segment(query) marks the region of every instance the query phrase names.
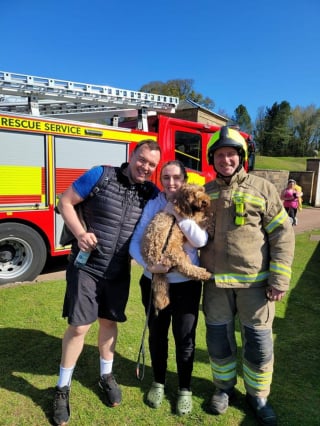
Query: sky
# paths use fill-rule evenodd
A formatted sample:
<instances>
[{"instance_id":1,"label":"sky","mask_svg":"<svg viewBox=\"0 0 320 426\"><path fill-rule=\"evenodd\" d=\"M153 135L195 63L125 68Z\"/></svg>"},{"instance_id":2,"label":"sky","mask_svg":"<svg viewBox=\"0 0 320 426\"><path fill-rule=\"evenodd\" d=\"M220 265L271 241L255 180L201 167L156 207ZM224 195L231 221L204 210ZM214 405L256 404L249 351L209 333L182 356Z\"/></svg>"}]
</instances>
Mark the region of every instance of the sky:
<instances>
[{"instance_id":1,"label":"sky","mask_svg":"<svg viewBox=\"0 0 320 426\"><path fill-rule=\"evenodd\" d=\"M143 85L153 81L165 82L172 79L193 79L193 90L213 100L215 104L213 111L231 116L240 104L246 107L253 122L261 109L270 108L276 102L288 101L291 107L320 107L320 36L319 26L320 0L305 0L301 2L289 0L232 0L228 1L200 0L163 0L159 1L141 0L89 0L16 0L2 2L0 17L0 71L99 85L106 85L129 90L139 90Z\"/></svg>"}]
</instances>

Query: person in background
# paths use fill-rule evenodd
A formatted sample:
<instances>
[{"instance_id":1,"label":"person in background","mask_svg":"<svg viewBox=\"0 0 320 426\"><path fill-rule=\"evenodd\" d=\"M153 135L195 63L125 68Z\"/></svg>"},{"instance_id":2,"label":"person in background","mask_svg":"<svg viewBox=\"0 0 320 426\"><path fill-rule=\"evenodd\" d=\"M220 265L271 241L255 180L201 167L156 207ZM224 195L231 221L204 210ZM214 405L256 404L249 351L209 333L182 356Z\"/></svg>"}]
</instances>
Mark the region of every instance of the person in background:
<instances>
[{"instance_id":1,"label":"person in background","mask_svg":"<svg viewBox=\"0 0 320 426\"><path fill-rule=\"evenodd\" d=\"M303 194L302 187L296 183L294 189L295 187L295 189L299 195L298 196L298 211L300 211L302 210L303 200ZM296 220L296 224L298 224L297 219Z\"/></svg>"},{"instance_id":2,"label":"person in background","mask_svg":"<svg viewBox=\"0 0 320 426\"><path fill-rule=\"evenodd\" d=\"M148 224L157 213L162 210L174 215L179 226L186 238L184 248L194 264L199 265L198 248L205 245L207 241L207 232L200 228L192 219L182 219L176 214L170 201L172 197L187 180L187 174L183 164L177 159L164 164L161 171L161 182L164 189L156 198L148 202L145 208L131 240L130 247L130 254L138 263L144 267L144 272L140 280L142 300L147 317L151 307L148 319L149 335L149 344L154 380L147 395L147 403L154 408L159 408L163 400L165 387L168 352L168 333L171 321L176 351L176 358L179 386L177 397L176 411L179 416L191 413L192 409L192 401L191 380L194 358L196 329L198 318L199 305L202 288L202 282L189 279L174 270L169 272L167 267L161 264L151 266L146 264L143 259L140 248L144 232ZM167 277L170 284L170 304L157 314L152 303L150 307L151 299L152 273L167 273Z\"/></svg>"},{"instance_id":3,"label":"person in background","mask_svg":"<svg viewBox=\"0 0 320 426\"><path fill-rule=\"evenodd\" d=\"M74 182L62 195L59 201L58 208L67 226L75 236L66 273L67 285L63 309L63 317L68 318L68 327L63 338L59 377L55 391L53 420L56 425L64 425L68 422L70 415L69 397L72 375L84 345L85 337L91 326L97 319L99 323L98 344L100 356L100 375L99 386L105 394L106 404L111 407L119 405L122 399L121 390L113 376L113 362L117 338L117 323L126 321L125 310L129 293L130 271L129 241L146 202L156 196L159 191L155 185L148 181L160 161L160 148L154 140L143 140L135 147L129 163L125 163L119 168L111 168L108 183L93 197L88 197L104 171L102 166L92 168ZM87 263L80 267L75 267L74 262L79 250L91 253ZM75 206L82 202L82 212L87 229L85 229L77 214Z\"/></svg>"},{"instance_id":4,"label":"person in background","mask_svg":"<svg viewBox=\"0 0 320 426\"><path fill-rule=\"evenodd\" d=\"M302 209L302 195L303 195L301 187L297 185L296 181L293 179L289 179L288 182L287 187L282 191L281 196L285 210L286 210L291 220L293 225L298 225L297 215L297 211Z\"/></svg>"},{"instance_id":5,"label":"person in background","mask_svg":"<svg viewBox=\"0 0 320 426\"><path fill-rule=\"evenodd\" d=\"M276 414L267 399L269 395L272 381L274 359L272 326L275 314L275 303L284 297L289 287L295 242L292 226L275 187L268 181L245 171L244 166L247 161L247 144L239 132L223 126L219 131L214 133L209 142L207 150L208 160L217 173L217 179L204 185L212 200L212 211L214 223L213 237L201 251L200 264L213 273L213 279L205 282L203 292L203 309L206 326L206 338L215 388L210 404L211 411L218 415L226 412L230 402L235 395L235 386L237 382L237 346L235 336L235 318L239 319L242 341L242 361L244 385L246 390L246 400L262 425L273 425L277 423Z\"/></svg>"}]
</instances>

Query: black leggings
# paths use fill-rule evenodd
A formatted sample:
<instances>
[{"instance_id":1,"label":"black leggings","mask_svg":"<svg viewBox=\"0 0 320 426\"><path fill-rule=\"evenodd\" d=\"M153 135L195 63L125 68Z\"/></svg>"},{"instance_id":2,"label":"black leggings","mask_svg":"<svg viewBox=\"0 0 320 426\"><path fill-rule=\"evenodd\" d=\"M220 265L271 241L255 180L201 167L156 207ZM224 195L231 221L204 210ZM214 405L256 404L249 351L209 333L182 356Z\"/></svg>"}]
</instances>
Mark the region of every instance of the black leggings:
<instances>
[{"instance_id":1,"label":"black leggings","mask_svg":"<svg viewBox=\"0 0 320 426\"><path fill-rule=\"evenodd\" d=\"M289 207L285 207L285 209L287 212L289 217L290 217L294 220L296 216L297 212L297 208Z\"/></svg>"},{"instance_id":2,"label":"black leggings","mask_svg":"<svg viewBox=\"0 0 320 426\"><path fill-rule=\"evenodd\" d=\"M149 330L149 347L154 378L154 382L165 384L167 366L168 350L168 335L170 324L172 318L172 329L175 342L177 371L179 380L179 388L190 389L193 366L195 347L195 337L199 311L199 306L202 288L202 281L187 281L185 282L170 284L170 304L156 315L152 303L148 322ZM147 314L150 298L151 280L143 275L140 280L142 301Z\"/></svg>"}]
</instances>

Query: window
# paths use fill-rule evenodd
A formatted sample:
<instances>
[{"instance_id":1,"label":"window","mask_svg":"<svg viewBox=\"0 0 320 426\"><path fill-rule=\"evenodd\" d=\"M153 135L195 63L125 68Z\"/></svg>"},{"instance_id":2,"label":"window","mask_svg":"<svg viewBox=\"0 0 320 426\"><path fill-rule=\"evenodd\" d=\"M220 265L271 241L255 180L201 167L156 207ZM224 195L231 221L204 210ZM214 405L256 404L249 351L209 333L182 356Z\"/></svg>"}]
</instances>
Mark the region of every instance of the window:
<instances>
[{"instance_id":1,"label":"window","mask_svg":"<svg viewBox=\"0 0 320 426\"><path fill-rule=\"evenodd\" d=\"M201 136L200 134L177 131L175 134L175 145L176 159L181 161L186 167L197 171L201 171L202 167L201 160Z\"/></svg>"}]
</instances>

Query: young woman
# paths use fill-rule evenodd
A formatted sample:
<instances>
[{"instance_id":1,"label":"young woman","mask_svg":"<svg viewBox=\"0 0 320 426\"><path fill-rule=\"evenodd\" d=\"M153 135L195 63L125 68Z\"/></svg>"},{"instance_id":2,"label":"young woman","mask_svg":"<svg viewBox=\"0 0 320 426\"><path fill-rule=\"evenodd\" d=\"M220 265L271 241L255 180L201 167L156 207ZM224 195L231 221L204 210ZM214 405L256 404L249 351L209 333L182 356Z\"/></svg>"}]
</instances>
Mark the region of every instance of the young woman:
<instances>
[{"instance_id":1,"label":"young woman","mask_svg":"<svg viewBox=\"0 0 320 426\"><path fill-rule=\"evenodd\" d=\"M154 200L148 202L132 237L130 248L130 254L138 263L144 267L144 272L140 280L142 300L147 315L150 302L151 282L153 273L167 273L167 277L170 284L170 304L156 315L154 308L151 301L150 313L148 318L149 336L149 347L153 372L154 380L147 395L147 403L154 408L160 407L164 397L168 352L168 333L171 322L175 342L176 358L179 386L177 397L176 411L179 416L191 413L192 405L191 379L193 367L195 344L195 337L202 286L201 281L190 280L176 271L168 272L168 268L161 264L150 266L144 263L140 250L141 242L145 229L157 212L166 211L171 214L175 215L178 224L187 239L184 247L193 263L199 266L198 249L207 243L207 232L201 228L191 219L182 219L176 215L171 202L172 196L187 180L187 173L181 161L173 160L164 164L161 171L161 182L164 189Z\"/></svg>"},{"instance_id":2,"label":"young woman","mask_svg":"<svg viewBox=\"0 0 320 426\"><path fill-rule=\"evenodd\" d=\"M291 220L293 225L297 225L297 213L299 206L301 198L303 194L302 192L297 190L297 188L296 181L293 179L289 179L288 182L287 187L283 190L281 194L281 198L283 202L284 207L288 214Z\"/></svg>"}]
</instances>

